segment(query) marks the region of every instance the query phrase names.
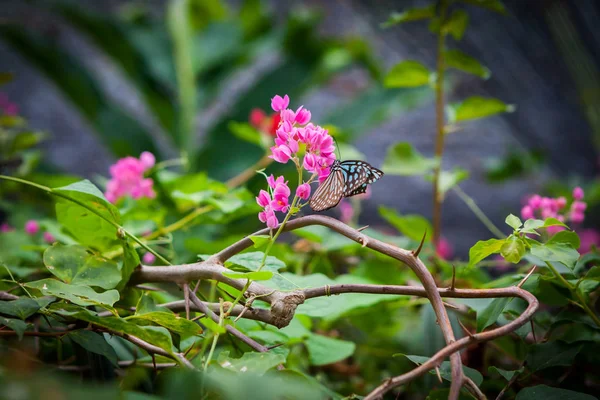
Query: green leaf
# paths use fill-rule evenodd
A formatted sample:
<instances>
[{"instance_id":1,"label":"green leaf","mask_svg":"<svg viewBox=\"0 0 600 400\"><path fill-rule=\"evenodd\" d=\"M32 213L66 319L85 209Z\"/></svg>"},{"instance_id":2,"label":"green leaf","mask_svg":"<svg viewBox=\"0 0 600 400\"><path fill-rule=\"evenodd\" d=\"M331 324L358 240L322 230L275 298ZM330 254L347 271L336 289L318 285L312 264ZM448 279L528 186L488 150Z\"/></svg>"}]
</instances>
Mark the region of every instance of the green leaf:
<instances>
[{"instance_id":1,"label":"green leaf","mask_svg":"<svg viewBox=\"0 0 600 400\"><path fill-rule=\"evenodd\" d=\"M492 366L488 368L488 372L495 372L502 376L503 377L508 381L512 379L515 374L521 374L524 369L525 368L521 368L518 370L513 370L509 371L495 367L496 366Z\"/></svg>"},{"instance_id":2,"label":"green leaf","mask_svg":"<svg viewBox=\"0 0 600 400\"><path fill-rule=\"evenodd\" d=\"M170 312L158 311L152 311L141 314L138 314L125 318L126 320L136 322L139 324L139 322L147 321L181 334L193 336L198 335L202 332L200 326L193 322Z\"/></svg>"},{"instance_id":3,"label":"green leaf","mask_svg":"<svg viewBox=\"0 0 600 400\"><path fill-rule=\"evenodd\" d=\"M425 7L417 8L411 8L399 13L397 12L392 12L389 17L387 21L381 24L382 27L385 28L402 23L416 21L431 18L435 16L435 4L430 5Z\"/></svg>"},{"instance_id":4,"label":"green leaf","mask_svg":"<svg viewBox=\"0 0 600 400\"><path fill-rule=\"evenodd\" d=\"M45 307L56 299L52 298L40 298L32 299L27 297L23 297L12 301L0 301L0 314L15 316L23 320L24 320L37 312L41 308Z\"/></svg>"},{"instance_id":5,"label":"green leaf","mask_svg":"<svg viewBox=\"0 0 600 400\"><path fill-rule=\"evenodd\" d=\"M510 237L506 239L502 246L500 251L502 256L506 261L517 264L526 253L526 249L524 241L518 236L511 235Z\"/></svg>"},{"instance_id":6,"label":"green leaf","mask_svg":"<svg viewBox=\"0 0 600 400\"><path fill-rule=\"evenodd\" d=\"M583 345L571 345L558 341L553 341L545 343L532 345L529 350L526 361L529 369L534 372L547 368L557 366L571 366L573 363L576 356L582 349Z\"/></svg>"},{"instance_id":7,"label":"green leaf","mask_svg":"<svg viewBox=\"0 0 600 400\"><path fill-rule=\"evenodd\" d=\"M24 333L31 324L30 324L18 319L7 318L0 316L0 325L6 326L16 332L19 340L22 340Z\"/></svg>"},{"instance_id":8,"label":"green leaf","mask_svg":"<svg viewBox=\"0 0 600 400\"><path fill-rule=\"evenodd\" d=\"M491 71L474 58L457 49L450 50L447 50L444 54L445 62L448 68L453 68L466 72L487 80L491 75Z\"/></svg>"},{"instance_id":9,"label":"green leaf","mask_svg":"<svg viewBox=\"0 0 600 400\"><path fill-rule=\"evenodd\" d=\"M87 330L76 330L78 331L71 332L66 336L90 352L104 356L114 365L117 366L117 355L113 347L107 343L103 336L95 332Z\"/></svg>"},{"instance_id":10,"label":"green leaf","mask_svg":"<svg viewBox=\"0 0 600 400\"><path fill-rule=\"evenodd\" d=\"M544 385L540 385L536 386L523 388L516 396L516 400L541 400L539 399L548 400L597 400L597 397L591 395L573 391L564 389L551 387Z\"/></svg>"},{"instance_id":11,"label":"green leaf","mask_svg":"<svg viewBox=\"0 0 600 400\"><path fill-rule=\"evenodd\" d=\"M502 246L506 243L506 239L490 239L486 241L478 241L474 246L470 248L469 255L469 266L473 266L492 254L500 253Z\"/></svg>"},{"instance_id":12,"label":"green leaf","mask_svg":"<svg viewBox=\"0 0 600 400\"><path fill-rule=\"evenodd\" d=\"M427 219L419 215L410 215L402 216L395 210L380 205L379 210L379 214L389 223L394 226L397 230L410 239L420 242L426 232L427 234L426 241L429 241L432 233L432 229L431 225Z\"/></svg>"},{"instance_id":13,"label":"green leaf","mask_svg":"<svg viewBox=\"0 0 600 400\"><path fill-rule=\"evenodd\" d=\"M469 21L469 17L467 13L463 10L454 10L450 16L446 21L443 28L444 33L452 35L455 40L461 40L466 30Z\"/></svg>"},{"instance_id":14,"label":"green leaf","mask_svg":"<svg viewBox=\"0 0 600 400\"><path fill-rule=\"evenodd\" d=\"M396 88L417 87L429 84L431 73L428 68L419 62L412 60L404 61L397 64L389 71L385 78L384 83L385 87L390 88Z\"/></svg>"},{"instance_id":15,"label":"green leaf","mask_svg":"<svg viewBox=\"0 0 600 400\"><path fill-rule=\"evenodd\" d=\"M579 236L575 232L571 231L559 231L550 237L550 239L545 243L547 244L562 243L570 246L575 249L578 249L581 245Z\"/></svg>"},{"instance_id":16,"label":"green leaf","mask_svg":"<svg viewBox=\"0 0 600 400\"><path fill-rule=\"evenodd\" d=\"M530 250L531 254L545 262L559 262L563 264L572 271L580 255L576 249L579 247L579 238L574 232L562 231L552 236L548 242L544 243L533 243Z\"/></svg>"},{"instance_id":17,"label":"green leaf","mask_svg":"<svg viewBox=\"0 0 600 400\"><path fill-rule=\"evenodd\" d=\"M69 200L60 199L56 205L57 220L69 231L78 242L88 247L97 249L101 251L105 251L118 244L117 239L117 227L121 221L120 214L117 208L105 199L97 187L87 180L83 180L64 187L52 189L52 193ZM93 212L76 203L82 203L94 210Z\"/></svg>"},{"instance_id":18,"label":"green leaf","mask_svg":"<svg viewBox=\"0 0 600 400\"><path fill-rule=\"evenodd\" d=\"M309 355L310 364L317 366L331 364L345 359L354 353L356 346L353 342L346 341L315 334L311 334L306 340L305 342Z\"/></svg>"},{"instance_id":19,"label":"green leaf","mask_svg":"<svg viewBox=\"0 0 600 400\"><path fill-rule=\"evenodd\" d=\"M247 352L240 358L234 358L230 357L229 351L222 351L218 356L217 361L223 368L234 371L244 373L253 373L261 375L278 365L285 363L286 358L282 353L265 352L267 353Z\"/></svg>"},{"instance_id":20,"label":"green leaf","mask_svg":"<svg viewBox=\"0 0 600 400\"><path fill-rule=\"evenodd\" d=\"M543 227L558 226L562 226L568 228L568 226L563 222L555 218L550 217L550 218L545 219L544 222Z\"/></svg>"},{"instance_id":21,"label":"green leaf","mask_svg":"<svg viewBox=\"0 0 600 400\"><path fill-rule=\"evenodd\" d=\"M480 7L485 8L503 15L508 15L506 8L500 0L461 0L462 2Z\"/></svg>"},{"instance_id":22,"label":"green leaf","mask_svg":"<svg viewBox=\"0 0 600 400\"><path fill-rule=\"evenodd\" d=\"M424 157L412 147L411 143L401 142L389 148L384 162L382 168L386 174L407 176L418 175L423 175L430 171L439 164L438 159L429 159Z\"/></svg>"},{"instance_id":23,"label":"green leaf","mask_svg":"<svg viewBox=\"0 0 600 400\"><path fill-rule=\"evenodd\" d=\"M122 240L123 254L123 263L121 271L121 279L117 287L118 290L123 290L127 284L133 272L141 263L139 256L133 245L129 239L127 238Z\"/></svg>"},{"instance_id":24,"label":"green leaf","mask_svg":"<svg viewBox=\"0 0 600 400\"><path fill-rule=\"evenodd\" d=\"M468 178L470 173L466 170L459 168L457 168L452 171L441 171L439 179L439 192L443 199L446 193L459 183Z\"/></svg>"},{"instance_id":25,"label":"green leaf","mask_svg":"<svg viewBox=\"0 0 600 400\"><path fill-rule=\"evenodd\" d=\"M248 279L258 281L264 281L272 279L274 273L271 271L254 271L250 272L244 272L246 273L238 272L224 272L223 275L230 278L235 279Z\"/></svg>"},{"instance_id":26,"label":"green leaf","mask_svg":"<svg viewBox=\"0 0 600 400\"><path fill-rule=\"evenodd\" d=\"M528 233L537 234L536 230L542 228L544 225L544 221L536 219L529 219L527 220L526 220L521 231L523 233Z\"/></svg>"},{"instance_id":27,"label":"green leaf","mask_svg":"<svg viewBox=\"0 0 600 400\"><path fill-rule=\"evenodd\" d=\"M510 299L508 298L496 298L482 311L477 313L477 331L480 332L489 326L495 323L501 314L508 303Z\"/></svg>"},{"instance_id":28,"label":"green leaf","mask_svg":"<svg viewBox=\"0 0 600 400\"><path fill-rule=\"evenodd\" d=\"M505 223L511 227L515 230L518 230L522 225L522 223L520 219L516 216L512 214L509 214L505 220Z\"/></svg>"},{"instance_id":29,"label":"green leaf","mask_svg":"<svg viewBox=\"0 0 600 400\"><path fill-rule=\"evenodd\" d=\"M255 235L249 237L252 241L254 244L253 248L258 248L262 247L271 241L271 237L268 235Z\"/></svg>"},{"instance_id":30,"label":"green leaf","mask_svg":"<svg viewBox=\"0 0 600 400\"><path fill-rule=\"evenodd\" d=\"M233 121L228 124L229 130L238 138L247 142L254 144L263 148L265 147L263 143L262 136L260 132L248 123L243 123Z\"/></svg>"},{"instance_id":31,"label":"green leaf","mask_svg":"<svg viewBox=\"0 0 600 400\"><path fill-rule=\"evenodd\" d=\"M586 274L583 279L585 280L589 280L600 281L600 266L593 266ZM1 309L0 312L2 312Z\"/></svg>"},{"instance_id":32,"label":"green leaf","mask_svg":"<svg viewBox=\"0 0 600 400\"><path fill-rule=\"evenodd\" d=\"M463 370L466 376L472 379L477 385L481 385L483 381L483 376L477 370L467 367L463 366ZM451 362L445 361L440 365L440 374L443 379L449 381L453 380L452 379L450 363ZM430 357L419 356L413 355L407 355L401 354L416 364L420 365L428 361ZM436 374L433 370L429 373Z\"/></svg>"},{"instance_id":33,"label":"green leaf","mask_svg":"<svg viewBox=\"0 0 600 400\"><path fill-rule=\"evenodd\" d=\"M118 266L115 262L93 254L87 251L85 247L77 245L64 245L56 243L45 250L43 257L43 261L48 271L66 283L75 285L96 286L105 289L111 289L117 286L121 278L121 272Z\"/></svg>"},{"instance_id":34,"label":"green leaf","mask_svg":"<svg viewBox=\"0 0 600 400\"><path fill-rule=\"evenodd\" d=\"M244 268L250 271L257 271L261 264L264 257L264 253L259 251L255 252L250 252L238 254L230 258L226 261L226 265L230 265L233 264ZM266 271L277 272L285 267L285 263L273 256L267 256L264 266L263 265L262 271Z\"/></svg>"},{"instance_id":35,"label":"green leaf","mask_svg":"<svg viewBox=\"0 0 600 400\"><path fill-rule=\"evenodd\" d=\"M507 104L497 99L491 98L485 98L478 96L472 96L460 103L451 104L448 108L448 118L451 123L455 123L463 121L488 117L497 114L505 112L512 112L517 108L513 105Z\"/></svg>"},{"instance_id":36,"label":"green leaf","mask_svg":"<svg viewBox=\"0 0 600 400\"><path fill-rule=\"evenodd\" d=\"M143 327L118 317L100 317L89 311L73 305L63 304L59 306L51 305L51 311L62 316L74 318L121 333L131 335L161 348L169 353L173 353L173 346L170 334L167 330L161 327Z\"/></svg>"},{"instance_id":37,"label":"green leaf","mask_svg":"<svg viewBox=\"0 0 600 400\"><path fill-rule=\"evenodd\" d=\"M94 305L109 306L113 306L115 302L119 300L119 293L115 290L108 290L103 293L98 293L88 286L76 285L69 285L55 279L44 279L36 281L24 283L26 287L36 289L41 291L43 295L53 296L71 301L73 303L82 306L90 306Z\"/></svg>"}]
</instances>

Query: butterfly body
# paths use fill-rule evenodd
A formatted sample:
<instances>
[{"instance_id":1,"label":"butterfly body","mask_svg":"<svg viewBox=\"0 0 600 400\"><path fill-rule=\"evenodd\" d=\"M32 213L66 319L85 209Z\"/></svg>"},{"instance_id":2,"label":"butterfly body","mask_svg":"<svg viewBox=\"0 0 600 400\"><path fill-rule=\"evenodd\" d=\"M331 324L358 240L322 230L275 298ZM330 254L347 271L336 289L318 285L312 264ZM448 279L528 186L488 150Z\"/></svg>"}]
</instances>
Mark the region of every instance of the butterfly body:
<instances>
[{"instance_id":1,"label":"butterfly body","mask_svg":"<svg viewBox=\"0 0 600 400\"><path fill-rule=\"evenodd\" d=\"M368 185L376 181L383 175L382 171L363 161L357 160L349 160L343 161L335 160L330 169L330 173L328 177L318 188L310 200L310 207L315 211L324 211L338 205L342 198L365 193Z\"/></svg>"}]
</instances>

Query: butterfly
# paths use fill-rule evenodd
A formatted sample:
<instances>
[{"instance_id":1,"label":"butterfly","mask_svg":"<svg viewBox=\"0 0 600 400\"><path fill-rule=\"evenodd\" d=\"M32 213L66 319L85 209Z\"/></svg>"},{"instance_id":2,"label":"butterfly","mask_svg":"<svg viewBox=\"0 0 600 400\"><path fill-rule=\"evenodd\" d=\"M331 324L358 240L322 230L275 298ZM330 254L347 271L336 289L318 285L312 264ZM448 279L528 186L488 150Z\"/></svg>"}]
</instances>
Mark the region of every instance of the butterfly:
<instances>
[{"instance_id":1,"label":"butterfly","mask_svg":"<svg viewBox=\"0 0 600 400\"><path fill-rule=\"evenodd\" d=\"M380 170L363 161L357 160L351 160L343 161L335 160L330 168L330 173L326 180L321 184L311 198L309 205L315 211L325 211L338 205L342 198L365 193L368 185L378 180L384 173Z\"/></svg>"}]
</instances>

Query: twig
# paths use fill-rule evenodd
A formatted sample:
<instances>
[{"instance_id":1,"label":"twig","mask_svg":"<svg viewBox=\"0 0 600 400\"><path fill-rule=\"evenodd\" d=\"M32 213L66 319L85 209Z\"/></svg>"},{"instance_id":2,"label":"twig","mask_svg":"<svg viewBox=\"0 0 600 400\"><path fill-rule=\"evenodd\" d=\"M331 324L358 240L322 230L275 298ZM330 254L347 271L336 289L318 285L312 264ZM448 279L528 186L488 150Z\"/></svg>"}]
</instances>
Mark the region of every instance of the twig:
<instances>
[{"instance_id":1,"label":"twig","mask_svg":"<svg viewBox=\"0 0 600 400\"><path fill-rule=\"evenodd\" d=\"M466 376L465 376L464 380L464 384L467 389L479 400L486 400L487 398L484 393L480 390L476 383L470 378Z\"/></svg>"},{"instance_id":2,"label":"twig","mask_svg":"<svg viewBox=\"0 0 600 400\"><path fill-rule=\"evenodd\" d=\"M265 168L274 161L265 154L258 162L227 181L226 184L229 188L234 188L240 186L249 180L255 175L256 171Z\"/></svg>"},{"instance_id":3,"label":"twig","mask_svg":"<svg viewBox=\"0 0 600 400\"><path fill-rule=\"evenodd\" d=\"M456 272L456 268L454 264L452 264L452 278L450 290L453 291L455 290L455 286Z\"/></svg>"},{"instance_id":4,"label":"twig","mask_svg":"<svg viewBox=\"0 0 600 400\"><path fill-rule=\"evenodd\" d=\"M538 266L534 265L533 266L526 276L521 280L517 286L517 287L521 288L524 284L534 272Z\"/></svg>"},{"instance_id":5,"label":"twig","mask_svg":"<svg viewBox=\"0 0 600 400\"><path fill-rule=\"evenodd\" d=\"M190 296L189 292L190 292L189 284L185 283L183 286L184 294L185 310L186 314L186 319L190 320Z\"/></svg>"},{"instance_id":6,"label":"twig","mask_svg":"<svg viewBox=\"0 0 600 400\"><path fill-rule=\"evenodd\" d=\"M501 400L503 397L505 393L516 381L518 377L519 373L520 372L515 372L513 376L511 378L507 383L506 385L501 391L496 398L496 400Z\"/></svg>"},{"instance_id":7,"label":"twig","mask_svg":"<svg viewBox=\"0 0 600 400\"><path fill-rule=\"evenodd\" d=\"M422 249L427 234L427 230L425 230L424 234L417 249L411 253L414 255L414 257L418 257Z\"/></svg>"}]
</instances>

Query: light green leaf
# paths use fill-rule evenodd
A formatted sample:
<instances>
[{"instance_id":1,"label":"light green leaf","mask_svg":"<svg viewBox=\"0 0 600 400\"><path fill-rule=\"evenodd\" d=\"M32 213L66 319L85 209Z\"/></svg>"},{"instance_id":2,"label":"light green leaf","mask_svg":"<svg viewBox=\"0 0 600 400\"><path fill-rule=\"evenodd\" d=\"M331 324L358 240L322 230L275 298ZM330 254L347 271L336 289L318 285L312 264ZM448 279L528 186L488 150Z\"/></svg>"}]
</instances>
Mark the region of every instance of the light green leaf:
<instances>
[{"instance_id":1,"label":"light green leaf","mask_svg":"<svg viewBox=\"0 0 600 400\"><path fill-rule=\"evenodd\" d=\"M597 400L597 397L591 395L560 388L551 387L544 385L538 385L536 386L523 388L517 395L516 400L541 400L539 399L548 400Z\"/></svg>"},{"instance_id":2,"label":"light green leaf","mask_svg":"<svg viewBox=\"0 0 600 400\"><path fill-rule=\"evenodd\" d=\"M113 347L107 343L103 336L95 332L81 329L70 333L66 336L90 352L104 356L114 365L117 366L117 355Z\"/></svg>"},{"instance_id":3,"label":"light green leaf","mask_svg":"<svg viewBox=\"0 0 600 400\"><path fill-rule=\"evenodd\" d=\"M0 325L6 326L16 332L19 339L22 340L24 333L31 324L25 322L21 320L17 319L8 318L0 316Z\"/></svg>"},{"instance_id":4,"label":"light green leaf","mask_svg":"<svg viewBox=\"0 0 600 400\"><path fill-rule=\"evenodd\" d=\"M79 243L88 247L105 251L117 245L117 229L116 225L120 225L121 219L118 209L105 199L99 189L86 179L64 187L52 189L52 193L60 197L56 204L56 213L58 221L64 226ZM94 210L94 213L79 204L82 203Z\"/></svg>"},{"instance_id":5,"label":"light green leaf","mask_svg":"<svg viewBox=\"0 0 600 400\"><path fill-rule=\"evenodd\" d=\"M44 251L43 260L48 271L66 283L75 285L96 286L105 289L111 289L117 286L121 278L121 272L117 263L97 255L88 252L85 247L78 245L64 245L56 243Z\"/></svg>"},{"instance_id":6,"label":"light green leaf","mask_svg":"<svg viewBox=\"0 0 600 400\"><path fill-rule=\"evenodd\" d=\"M305 342L309 355L310 364L317 366L331 364L345 359L354 353L356 346L353 342L346 341L315 334L311 334Z\"/></svg>"},{"instance_id":7,"label":"light green leaf","mask_svg":"<svg viewBox=\"0 0 600 400\"><path fill-rule=\"evenodd\" d=\"M502 247L505 243L507 239L490 239L486 241L479 241L470 249L469 254L469 266L473 266L492 254L500 253Z\"/></svg>"},{"instance_id":8,"label":"light green leaf","mask_svg":"<svg viewBox=\"0 0 600 400\"><path fill-rule=\"evenodd\" d=\"M382 168L386 174L407 176L418 175L424 175L430 171L440 163L437 159L429 159L424 157L412 147L411 143L401 142L389 148L384 162Z\"/></svg>"},{"instance_id":9,"label":"light green leaf","mask_svg":"<svg viewBox=\"0 0 600 400\"><path fill-rule=\"evenodd\" d=\"M466 376L472 379L477 385L481 385L483 381L483 376L477 370L467 367L463 366L463 370ZM453 380L452 379L450 363L451 362L445 361L440 365L440 374L443 379L449 381ZM420 365L428 361L430 357L419 356L413 355L403 355L411 361L418 365ZM430 373L435 374L437 373L433 370L431 370Z\"/></svg>"},{"instance_id":10,"label":"light green leaf","mask_svg":"<svg viewBox=\"0 0 600 400\"><path fill-rule=\"evenodd\" d=\"M493 373L491 372L496 372L508 381L512 379L515 374L519 374L523 372L524 368L520 368L519 370L512 370L510 371L498 368L494 366L490 366L488 369L488 372Z\"/></svg>"},{"instance_id":11,"label":"light green leaf","mask_svg":"<svg viewBox=\"0 0 600 400\"><path fill-rule=\"evenodd\" d=\"M452 189L456 185L469 177L469 171L459 168L457 168L452 171L441 171L439 179L439 192L442 197L443 198L448 191Z\"/></svg>"},{"instance_id":12,"label":"light green leaf","mask_svg":"<svg viewBox=\"0 0 600 400\"><path fill-rule=\"evenodd\" d=\"M385 78L384 83L385 87L390 88L395 88L416 87L429 84L431 73L428 68L419 62L418 61L408 60L409 61L404 61L397 64L389 71Z\"/></svg>"},{"instance_id":13,"label":"light green leaf","mask_svg":"<svg viewBox=\"0 0 600 400\"><path fill-rule=\"evenodd\" d=\"M244 268L250 271L256 271L260 266L264 257L264 253L259 251L255 252L249 252L238 254L230 258L226 262L226 266L233 264ZM264 267L261 269L265 271L277 272L285 267L285 263L273 256L267 256Z\"/></svg>"},{"instance_id":14,"label":"light green leaf","mask_svg":"<svg viewBox=\"0 0 600 400\"><path fill-rule=\"evenodd\" d=\"M468 120L483 118L504 112L512 112L517 108L513 105L507 104L497 99L491 98L485 98L478 96L472 96L460 103L451 104L448 108L448 118L451 123L455 123Z\"/></svg>"},{"instance_id":15,"label":"light green leaf","mask_svg":"<svg viewBox=\"0 0 600 400\"><path fill-rule=\"evenodd\" d=\"M504 222L515 230L518 230L522 225L522 223L520 219L516 216L512 214L509 214L506 218Z\"/></svg>"},{"instance_id":16,"label":"light green leaf","mask_svg":"<svg viewBox=\"0 0 600 400\"><path fill-rule=\"evenodd\" d=\"M202 333L200 326L193 322L177 315L171 312L157 311L152 311L141 314L137 314L124 319L138 323L146 321L159 325L170 330L181 334L193 336Z\"/></svg>"},{"instance_id":17,"label":"light green leaf","mask_svg":"<svg viewBox=\"0 0 600 400\"><path fill-rule=\"evenodd\" d=\"M526 250L524 241L518 236L511 235L510 237L506 239L500 250L502 256L506 261L517 264L525 254Z\"/></svg>"},{"instance_id":18,"label":"light green leaf","mask_svg":"<svg viewBox=\"0 0 600 400\"><path fill-rule=\"evenodd\" d=\"M54 298L40 298L32 299L27 297L23 297L12 301L0 301L0 314L15 316L23 320L24 320L37 312L41 308L45 307L56 299Z\"/></svg>"},{"instance_id":19,"label":"light green leaf","mask_svg":"<svg viewBox=\"0 0 600 400\"><path fill-rule=\"evenodd\" d=\"M543 227L558 226L562 226L568 228L568 227L565 223L560 221L560 220L550 217L552 218L549 218L545 219L543 226Z\"/></svg>"},{"instance_id":20,"label":"light green leaf","mask_svg":"<svg viewBox=\"0 0 600 400\"><path fill-rule=\"evenodd\" d=\"M103 293L98 293L88 286L76 285L69 285L55 279L45 279L36 281L24 283L26 287L36 289L41 291L43 295L52 296L68 300L75 304L82 306L100 305L103 306L113 306L115 302L119 300L119 293L115 290L108 290Z\"/></svg>"},{"instance_id":21,"label":"light green leaf","mask_svg":"<svg viewBox=\"0 0 600 400\"><path fill-rule=\"evenodd\" d=\"M270 243L271 237L268 235L255 235L249 237L252 241L254 244L253 248L258 248L262 247L268 243L269 241Z\"/></svg>"},{"instance_id":22,"label":"light green leaf","mask_svg":"<svg viewBox=\"0 0 600 400\"><path fill-rule=\"evenodd\" d=\"M225 369L243 373L253 373L261 375L278 365L285 363L286 357L281 353L268 352L264 353L250 352L245 352L241 358L231 358L228 351L222 351L219 355L217 359L218 364Z\"/></svg>"},{"instance_id":23,"label":"light green leaf","mask_svg":"<svg viewBox=\"0 0 600 400\"><path fill-rule=\"evenodd\" d=\"M245 141L256 145L260 147L265 147L261 138L261 133L256 129L248 123L244 123L232 121L228 125L229 130L238 138Z\"/></svg>"},{"instance_id":24,"label":"light green leaf","mask_svg":"<svg viewBox=\"0 0 600 400\"><path fill-rule=\"evenodd\" d=\"M580 255L576 249L580 247L579 238L574 232L562 231L553 235L547 243L533 243L530 250L531 254L545 262L559 262L563 264L572 271Z\"/></svg>"},{"instance_id":25,"label":"light green leaf","mask_svg":"<svg viewBox=\"0 0 600 400\"><path fill-rule=\"evenodd\" d=\"M537 234L536 230L543 227L544 225L544 221L536 219L529 219L527 220L526 220L521 231L523 233L532 233Z\"/></svg>"},{"instance_id":26,"label":"light green leaf","mask_svg":"<svg viewBox=\"0 0 600 400\"><path fill-rule=\"evenodd\" d=\"M457 49L445 51L444 56L446 64L449 68L454 68L477 76L483 79L488 79L491 75L491 71L474 58Z\"/></svg>"},{"instance_id":27,"label":"light green leaf","mask_svg":"<svg viewBox=\"0 0 600 400\"><path fill-rule=\"evenodd\" d=\"M118 291L124 289L128 282L134 270L141 264L139 256L133 245L130 240L126 238L122 240L123 254L123 263L121 271L121 279L117 287Z\"/></svg>"},{"instance_id":28,"label":"light green leaf","mask_svg":"<svg viewBox=\"0 0 600 400\"><path fill-rule=\"evenodd\" d=\"M411 8L399 13L393 11L387 21L380 25L385 28L401 23L421 20L431 18L435 16L435 5L431 3L431 5L419 8Z\"/></svg>"},{"instance_id":29,"label":"light green leaf","mask_svg":"<svg viewBox=\"0 0 600 400\"><path fill-rule=\"evenodd\" d=\"M450 16L444 24L443 30L445 34L451 34L456 41L461 40L465 32L469 21L469 17L467 13L463 10L454 10Z\"/></svg>"},{"instance_id":30,"label":"light green leaf","mask_svg":"<svg viewBox=\"0 0 600 400\"><path fill-rule=\"evenodd\" d=\"M223 275L230 278L235 279L248 279L258 281L264 281L272 279L274 273L271 271L254 271L250 272L244 272L246 273L238 272L224 272Z\"/></svg>"},{"instance_id":31,"label":"light green leaf","mask_svg":"<svg viewBox=\"0 0 600 400\"><path fill-rule=\"evenodd\" d=\"M496 298L481 312L477 312L477 331L480 332L489 326L495 323L508 303L510 299L508 298Z\"/></svg>"},{"instance_id":32,"label":"light green leaf","mask_svg":"<svg viewBox=\"0 0 600 400\"><path fill-rule=\"evenodd\" d=\"M383 206L379 206L379 213L385 220L396 228L399 232L413 240L420 242L426 232L427 232L427 236L425 240L429 241L431 238L432 229L431 225L427 219L419 215L410 215L402 216L396 211L390 208Z\"/></svg>"},{"instance_id":33,"label":"light green leaf","mask_svg":"<svg viewBox=\"0 0 600 400\"><path fill-rule=\"evenodd\" d=\"M553 341L545 343L532 345L529 350L529 353L526 360L528 369L534 372L550 367L559 366L571 366L575 358L581 350L583 346L582 344L576 345L572 345L557 341Z\"/></svg>"}]
</instances>

